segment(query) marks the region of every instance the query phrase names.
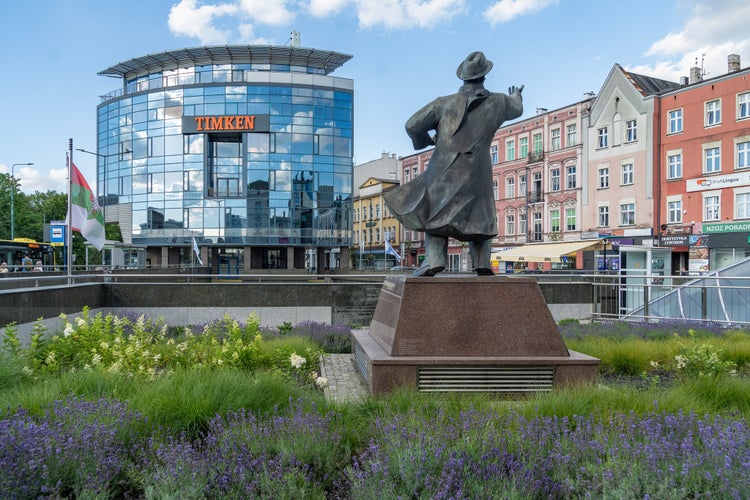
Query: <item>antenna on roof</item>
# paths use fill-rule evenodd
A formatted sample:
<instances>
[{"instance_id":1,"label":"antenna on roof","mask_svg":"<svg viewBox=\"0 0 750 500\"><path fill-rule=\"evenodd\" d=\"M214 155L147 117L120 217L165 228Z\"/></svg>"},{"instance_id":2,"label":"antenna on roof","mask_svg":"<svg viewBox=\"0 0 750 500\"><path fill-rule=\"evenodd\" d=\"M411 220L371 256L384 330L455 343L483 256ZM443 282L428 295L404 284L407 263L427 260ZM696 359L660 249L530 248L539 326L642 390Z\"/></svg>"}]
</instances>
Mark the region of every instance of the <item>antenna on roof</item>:
<instances>
[{"instance_id":1,"label":"antenna on roof","mask_svg":"<svg viewBox=\"0 0 750 500\"><path fill-rule=\"evenodd\" d=\"M582 95L589 97L593 97L595 96L595 92L593 91L590 91L586 92Z\"/></svg>"},{"instance_id":2,"label":"antenna on roof","mask_svg":"<svg viewBox=\"0 0 750 500\"><path fill-rule=\"evenodd\" d=\"M291 41L291 46L294 47L300 47L301 45L301 33L295 30L292 30L290 39Z\"/></svg>"}]
</instances>

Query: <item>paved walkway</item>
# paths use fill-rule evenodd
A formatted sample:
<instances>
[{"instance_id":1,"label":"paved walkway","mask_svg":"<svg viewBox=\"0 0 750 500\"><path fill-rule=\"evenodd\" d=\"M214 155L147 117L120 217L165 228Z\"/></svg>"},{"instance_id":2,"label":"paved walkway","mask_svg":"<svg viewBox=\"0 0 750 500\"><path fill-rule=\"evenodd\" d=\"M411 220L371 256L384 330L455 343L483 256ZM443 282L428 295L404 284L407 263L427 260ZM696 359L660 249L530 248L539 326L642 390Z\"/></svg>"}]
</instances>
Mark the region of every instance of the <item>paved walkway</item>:
<instances>
[{"instance_id":1,"label":"paved walkway","mask_svg":"<svg viewBox=\"0 0 750 500\"><path fill-rule=\"evenodd\" d=\"M353 354L326 354L321 357L321 376L328 378L328 386L324 390L325 397L330 401L335 402L345 402L361 400L368 396L368 392L361 380L359 375L354 365Z\"/></svg>"}]
</instances>

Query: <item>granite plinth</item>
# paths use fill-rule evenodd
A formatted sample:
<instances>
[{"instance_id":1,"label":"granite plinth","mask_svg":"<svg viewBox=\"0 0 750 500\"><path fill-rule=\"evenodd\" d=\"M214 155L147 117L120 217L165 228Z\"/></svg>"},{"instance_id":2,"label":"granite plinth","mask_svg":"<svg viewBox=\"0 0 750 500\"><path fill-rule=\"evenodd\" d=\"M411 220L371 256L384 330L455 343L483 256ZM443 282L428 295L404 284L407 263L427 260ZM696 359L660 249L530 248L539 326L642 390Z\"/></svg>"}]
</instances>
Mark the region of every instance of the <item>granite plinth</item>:
<instances>
[{"instance_id":1,"label":"granite plinth","mask_svg":"<svg viewBox=\"0 0 750 500\"><path fill-rule=\"evenodd\" d=\"M569 383L594 382L598 379L598 359L568 350L534 278L482 277L467 274L430 277L395 276L385 279L369 329L352 331L356 365L372 394L381 394L401 385L410 385L422 390L523 392L533 390L550 390L552 386Z\"/></svg>"}]
</instances>

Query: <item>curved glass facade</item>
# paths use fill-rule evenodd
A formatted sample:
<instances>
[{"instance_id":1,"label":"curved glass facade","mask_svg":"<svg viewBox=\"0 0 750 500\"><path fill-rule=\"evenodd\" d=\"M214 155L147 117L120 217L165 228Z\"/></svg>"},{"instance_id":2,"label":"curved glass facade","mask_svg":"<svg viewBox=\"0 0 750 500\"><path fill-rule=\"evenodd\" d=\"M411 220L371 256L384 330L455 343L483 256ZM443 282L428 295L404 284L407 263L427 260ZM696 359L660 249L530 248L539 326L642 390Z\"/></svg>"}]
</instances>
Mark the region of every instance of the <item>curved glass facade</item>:
<instances>
[{"instance_id":1,"label":"curved glass facade","mask_svg":"<svg viewBox=\"0 0 750 500\"><path fill-rule=\"evenodd\" d=\"M123 88L104 97L98 108L98 188L107 221L119 221L125 242L145 246L152 265L179 264L190 260L192 237L202 247L209 247L213 258L223 254L237 255L244 269L261 268L341 267L343 258L336 254L351 246L351 209L353 158L353 81L329 76L330 67L299 64L300 56L333 54L344 61L351 57L340 54L285 47L271 59L250 53L228 57L217 51L203 64L186 65L183 51L174 51L176 62L164 56L155 62L141 57L99 73L123 77Z\"/></svg>"}]
</instances>

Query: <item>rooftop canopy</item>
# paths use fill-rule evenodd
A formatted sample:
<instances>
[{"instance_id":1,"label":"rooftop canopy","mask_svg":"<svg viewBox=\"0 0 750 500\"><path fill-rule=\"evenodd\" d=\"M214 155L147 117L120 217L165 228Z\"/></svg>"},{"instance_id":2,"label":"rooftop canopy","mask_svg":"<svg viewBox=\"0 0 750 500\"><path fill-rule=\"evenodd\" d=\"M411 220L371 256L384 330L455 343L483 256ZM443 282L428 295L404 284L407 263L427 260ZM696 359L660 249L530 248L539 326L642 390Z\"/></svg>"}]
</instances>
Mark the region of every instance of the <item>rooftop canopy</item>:
<instances>
[{"instance_id":1,"label":"rooftop canopy","mask_svg":"<svg viewBox=\"0 0 750 500\"><path fill-rule=\"evenodd\" d=\"M188 48L147 55L119 63L97 73L102 76L121 77L127 79L145 74L185 67L189 67L213 64L236 64L249 63L272 64L301 66L321 69L327 75L351 59L351 55L330 51L287 46L233 45L226 46L211 46Z\"/></svg>"}]
</instances>

